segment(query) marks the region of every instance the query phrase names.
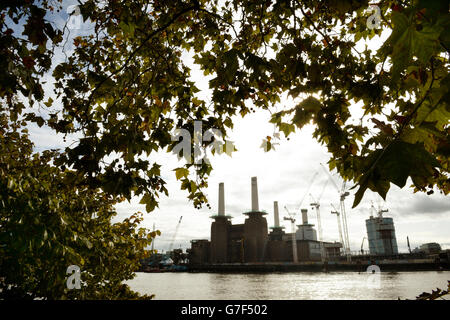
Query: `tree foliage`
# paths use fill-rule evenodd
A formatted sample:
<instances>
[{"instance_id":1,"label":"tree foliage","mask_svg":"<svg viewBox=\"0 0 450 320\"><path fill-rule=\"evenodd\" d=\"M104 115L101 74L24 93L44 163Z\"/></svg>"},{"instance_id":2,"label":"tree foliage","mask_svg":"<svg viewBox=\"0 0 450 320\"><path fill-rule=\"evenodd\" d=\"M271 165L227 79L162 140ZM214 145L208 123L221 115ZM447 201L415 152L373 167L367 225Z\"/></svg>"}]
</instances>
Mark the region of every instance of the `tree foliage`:
<instances>
[{"instance_id":1,"label":"tree foliage","mask_svg":"<svg viewBox=\"0 0 450 320\"><path fill-rule=\"evenodd\" d=\"M203 119L204 129L216 128L225 133L233 126L231 116L269 108L280 103L280 95L285 92L298 101L297 105L273 114L272 120L286 135L307 124L315 124L314 138L326 145L333 158L329 161L330 169L336 168L343 178L359 184L354 204L358 204L367 187L385 197L391 182L403 188L408 178L412 179L415 190L432 192L434 185L447 194L449 189L448 166L449 153L448 58L448 1L383 1L378 5L381 13L381 29L367 28L368 2L347 0L318 3L314 1L137 1L87 1L79 5L82 18L93 25L91 34L74 38L75 52L56 67L51 64L52 46L62 43L62 32L45 19L45 10L56 10L46 1L41 3L30 1L2 5L2 65L7 71L2 77L2 97L13 121L21 116L40 125L45 124L59 133L83 135L77 146L67 148L54 163L60 166L69 166L76 170L79 182L129 199L134 195L141 196L149 211L157 207L159 193L168 193L159 174L159 164L151 163L148 156L166 148L170 151L178 142L171 141L170 132L177 127L192 130L192 119ZM47 107L57 103L62 107L44 119L34 111L23 113L24 107L18 93L37 102L44 101L41 76L52 70L58 102L51 99L45 102ZM201 190L206 187L210 164L190 164L185 167L196 172L197 180L192 182L187 175L181 179L181 187L188 190L195 207L207 202ZM207 101L200 98L199 90L190 79L191 71L181 58L185 51L192 52L195 62L205 74L213 76L209 82L211 93ZM374 37L390 29L390 35L378 51L356 49L357 40L373 41ZM363 102L364 114L359 122L353 120L350 105ZM20 38L9 25L24 22L24 30ZM108 164L103 160L112 155L119 155Z\"/></svg>"},{"instance_id":2,"label":"tree foliage","mask_svg":"<svg viewBox=\"0 0 450 320\"><path fill-rule=\"evenodd\" d=\"M450 281L448 281L448 283L447 290L444 289L444 290L437 288L430 293L426 292L421 293L420 295L416 297L416 300L437 300L439 299L445 300L447 299L441 297L445 297L447 298L450 293Z\"/></svg>"},{"instance_id":3,"label":"tree foliage","mask_svg":"<svg viewBox=\"0 0 450 320\"><path fill-rule=\"evenodd\" d=\"M244 116L257 110L267 110L272 113L271 121L287 136L309 124L315 125L314 138L326 146L332 157L329 162L330 169L336 169L342 177L358 186L353 206L359 204L367 188L385 197L392 183L402 188L411 178L414 190L432 193L435 187L445 194L449 192L450 117L448 60L450 52L448 1L379 1L381 28L369 28L367 23L370 13L368 1L291 1L199 0L152 1L136 0L80 1L79 8L84 21L91 25L91 33L73 38L74 52L62 61L53 59L58 48L64 47L68 28L57 29L47 15L62 9L61 1L39 1L3 1L0 5L0 68L0 112L12 123L23 121L50 128L56 133L81 137L77 143L60 152L49 152L32 156L28 145L28 165L42 165L49 171L33 178L48 180L52 172L68 185L62 191L79 190L81 201L90 192L93 209L109 211L96 202L102 194L117 199L139 196L149 212L158 206L158 196L168 193L160 173L161 164L152 161L152 155L164 150L172 152L179 141L172 141L170 133L176 128L193 131L193 120L203 120L203 130L216 128L226 135L233 127L232 116ZM197 208L208 202L203 192L212 168L208 162L190 163L175 170L176 177ZM194 62L209 79L209 91L206 98L191 79L192 73L182 55L191 54ZM386 31L389 37L377 50L359 49L358 41L375 42ZM53 77L55 98L48 97L44 90L44 80L50 73ZM362 114L351 106L362 104ZM284 93L294 102L285 103Z\"/></svg>"},{"instance_id":4,"label":"tree foliage","mask_svg":"<svg viewBox=\"0 0 450 320\"><path fill-rule=\"evenodd\" d=\"M32 145L25 128L20 132L17 127L10 128L5 117L1 118L0 141L0 298L95 299L114 299L135 298L140 297L121 282L132 278L139 265L139 261L149 253L143 250L157 234L138 227L143 214L136 214L120 223L111 224L111 218L117 215L112 205L118 201L100 190L75 187L71 182L75 173L69 169L63 170L50 164L57 154L57 151L45 151L40 154L32 152ZM78 265L81 269L81 280L83 284L81 290L69 290L66 285L66 272L69 265Z\"/></svg>"}]
</instances>

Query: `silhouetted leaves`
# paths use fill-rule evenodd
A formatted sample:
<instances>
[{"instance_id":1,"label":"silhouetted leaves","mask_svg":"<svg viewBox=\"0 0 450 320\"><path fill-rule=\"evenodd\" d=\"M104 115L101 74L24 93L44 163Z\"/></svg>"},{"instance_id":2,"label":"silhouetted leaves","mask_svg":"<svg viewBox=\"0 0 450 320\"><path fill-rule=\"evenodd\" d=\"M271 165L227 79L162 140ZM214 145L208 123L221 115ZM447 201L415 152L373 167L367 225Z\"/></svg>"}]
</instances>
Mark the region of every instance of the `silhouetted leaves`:
<instances>
[{"instance_id":1,"label":"silhouetted leaves","mask_svg":"<svg viewBox=\"0 0 450 320\"><path fill-rule=\"evenodd\" d=\"M155 153L174 150L178 143L170 137L175 128L194 133L193 120L202 120L202 134L210 129L219 129L227 146L225 153L229 155L237 148L226 138L234 116L275 109L270 120L287 137L308 124L314 127L313 137L326 146L331 156L329 167L359 188L355 195L354 206L361 202L366 189L373 190L385 198L392 182L402 188L411 178L413 190L431 193L435 187L446 195L450 190L450 148L449 127L450 117L449 36L450 22L447 1L417 1L410 3L384 1L377 4L382 14L380 28L368 29L368 1L228 1L218 4L213 1L84 1L79 6L83 20L93 24L87 34L71 39L74 51L62 61L54 60L54 47L64 48L63 35L46 16L46 12L62 8L61 1L36 1L6 1L0 5L0 118L13 127L0 128L6 171L11 163L22 162L33 178L8 174L2 177L5 190L17 190L21 195L34 194L17 200L16 208L7 212L15 216L11 225L23 231L24 219L18 212L60 208L69 200L53 197L44 205L47 194L59 190L66 197L79 189L87 193L73 197L89 204L99 204L98 194L121 201L137 195L148 212L156 209L160 194L168 194L159 164L150 161ZM204 193L212 167L205 160L194 165L189 161L175 169L175 176L197 209L208 203ZM18 128L31 123L50 128L53 133L72 134L77 140L60 153L46 151L32 155L30 142L21 138ZM32 252L46 246L54 235L36 215L27 234L33 234L30 242L18 237L16 252ZM191 55L201 74L209 76L209 91L201 92L192 80L193 73L185 57ZM374 51L356 44L359 40L370 41L391 28L391 33L380 49ZM55 256L69 254L81 261L76 247L50 243ZM53 75L55 96L46 98L44 89L49 71ZM265 133L262 147L270 151L278 143ZM191 150L204 151L211 147L209 142L189 143ZM72 207L67 215L57 217L58 224L69 223L76 210ZM284 94L293 100L292 105L280 106ZM47 170L48 174L32 171L32 166ZM130 222L121 232L127 232L135 226ZM96 248L95 240L85 237L92 245L91 251ZM91 229L100 234L110 227ZM92 222L88 217L80 226ZM121 245L111 239L115 249ZM91 270L94 277L101 271ZM62 275L56 272L56 283ZM359 102L362 110L353 107Z\"/></svg>"}]
</instances>

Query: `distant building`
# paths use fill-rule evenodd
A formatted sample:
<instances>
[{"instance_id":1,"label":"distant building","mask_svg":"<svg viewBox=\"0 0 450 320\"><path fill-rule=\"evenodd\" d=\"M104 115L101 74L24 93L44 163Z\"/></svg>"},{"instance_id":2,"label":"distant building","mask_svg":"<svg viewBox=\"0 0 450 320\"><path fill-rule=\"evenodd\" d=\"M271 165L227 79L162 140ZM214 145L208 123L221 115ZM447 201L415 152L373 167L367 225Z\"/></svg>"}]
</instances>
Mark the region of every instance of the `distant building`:
<instances>
[{"instance_id":1,"label":"distant building","mask_svg":"<svg viewBox=\"0 0 450 320\"><path fill-rule=\"evenodd\" d=\"M391 218L387 218L382 216L382 211L380 210L378 217L369 216L371 217L366 220L366 225L368 237L369 246L369 250L371 255L394 255L398 254L398 250L393 219Z\"/></svg>"},{"instance_id":2,"label":"distant building","mask_svg":"<svg viewBox=\"0 0 450 320\"><path fill-rule=\"evenodd\" d=\"M209 261L210 259L210 241L206 239L202 239L198 240L192 240L191 243L191 247L188 251L189 257L189 262L193 264L201 264L205 261Z\"/></svg>"},{"instance_id":3,"label":"distant building","mask_svg":"<svg viewBox=\"0 0 450 320\"><path fill-rule=\"evenodd\" d=\"M343 246L342 243L338 242L332 242L334 243L328 242L323 242L324 250L325 248L326 257L327 259L334 260L340 256L341 254L341 250Z\"/></svg>"},{"instance_id":4,"label":"distant building","mask_svg":"<svg viewBox=\"0 0 450 320\"><path fill-rule=\"evenodd\" d=\"M251 183L252 209L244 213L247 217L244 224L233 225L230 220L230 216L225 215L224 184L219 183L219 207L218 214L210 217L214 220L211 225L211 241L205 240L192 240L189 252L189 260L191 264L220 263L247 263L270 262L293 262L292 234L285 233L279 222L278 203L274 202L274 218L275 225L268 234L268 227L266 218L264 217L267 213L259 209L258 198L257 179L253 176ZM321 261L320 243L317 239L316 231L313 224L308 224L307 210L303 209L302 214L303 223L298 225L295 234L298 261ZM338 258L343 244L337 243L324 243L324 247L328 258Z\"/></svg>"},{"instance_id":5,"label":"distant building","mask_svg":"<svg viewBox=\"0 0 450 320\"><path fill-rule=\"evenodd\" d=\"M304 222L300 225L297 225L298 228L296 232L296 239L299 240L308 240L317 241L317 235L316 230L312 227L314 226L313 224L309 224L308 221L307 210L305 209L301 209L302 215L302 222Z\"/></svg>"},{"instance_id":6,"label":"distant building","mask_svg":"<svg viewBox=\"0 0 450 320\"><path fill-rule=\"evenodd\" d=\"M417 251L419 252L423 252L427 254L438 254L442 251L441 246L437 243L425 243L420 246Z\"/></svg>"}]
</instances>

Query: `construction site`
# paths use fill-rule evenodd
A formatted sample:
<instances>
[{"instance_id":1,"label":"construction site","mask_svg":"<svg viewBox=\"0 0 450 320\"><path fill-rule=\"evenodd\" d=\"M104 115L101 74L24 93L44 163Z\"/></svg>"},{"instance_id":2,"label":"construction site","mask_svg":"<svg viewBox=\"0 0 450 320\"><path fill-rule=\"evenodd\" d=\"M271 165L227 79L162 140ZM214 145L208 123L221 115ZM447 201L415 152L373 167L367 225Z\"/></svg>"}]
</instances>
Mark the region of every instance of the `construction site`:
<instances>
[{"instance_id":1,"label":"construction site","mask_svg":"<svg viewBox=\"0 0 450 320\"><path fill-rule=\"evenodd\" d=\"M350 248L344 200L349 193L342 188L339 210L334 207L331 213L336 214L340 241L332 242L323 241L319 199L309 204L315 212L317 227L309 222L307 209L300 208L301 224L297 223L297 215L285 208L287 215L282 218L291 223L291 232L286 232L280 224L279 202L273 201L274 222L270 229L266 218L267 212L259 209L257 177L251 177L251 210L242 213L246 216L244 224L232 224L230 215L226 214L224 183L219 183L217 214L212 216L210 239L199 239L191 240L191 248L187 250L188 270L195 272L228 272L316 271L331 271L335 270L366 271L367 267L375 264L385 271L449 270L450 250L442 250L438 244L426 244L407 253L399 253L398 250L393 219L382 215L388 211L379 209L374 216L372 213L366 221L367 237L363 239L360 252L356 255ZM362 247L365 239L367 239L369 250L365 252Z\"/></svg>"}]
</instances>

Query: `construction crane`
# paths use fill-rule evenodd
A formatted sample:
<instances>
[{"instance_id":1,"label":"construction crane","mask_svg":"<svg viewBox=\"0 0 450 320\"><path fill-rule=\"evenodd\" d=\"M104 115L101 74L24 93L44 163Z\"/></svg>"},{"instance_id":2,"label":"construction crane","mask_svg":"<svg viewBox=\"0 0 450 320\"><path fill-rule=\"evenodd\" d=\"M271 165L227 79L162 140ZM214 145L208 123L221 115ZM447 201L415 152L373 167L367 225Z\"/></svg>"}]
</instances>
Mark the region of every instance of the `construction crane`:
<instances>
[{"instance_id":1,"label":"construction crane","mask_svg":"<svg viewBox=\"0 0 450 320\"><path fill-rule=\"evenodd\" d=\"M182 216L181 216L176 227L174 234L171 241L169 245L169 250L167 251L171 251L177 234L178 232L178 230L182 220Z\"/></svg>"},{"instance_id":2,"label":"construction crane","mask_svg":"<svg viewBox=\"0 0 450 320\"><path fill-rule=\"evenodd\" d=\"M344 180L342 186L340 193L339 191L340 197L340 204L342 216L343 226L344 235L346 243L346 248L347 256L349 260L351 259L350 252L351 252L350 247L348 229L346 214L345 205L345 197L349 195L349 194L350 193L345 191L346 182Z\"/></svg>"},{"instance_id":3,"label":"construction crane","mask_svg":"<svg viewBox=\"0 0 450 320\"><path fill-rule=\"evenodd\" d=\"M315 182L314 181L318 174L317 170L313 175L309 183L306 191L295 210L295 211L299 211L297 210L301 209L301 206L305 198L308 194L313 182Z\"/></svg>"},{"instance_id":4,"label":"construction crane","mask_svg":"<svg viewBox=\"0 0 450 320\"><path fill-rule=\"evenodd\" d=\"M284 217L284 220L289 221L291 222L292 238L293 258L294 263L298 262L297 249L296 237L295 232L295 220L296 222L295 216L295 212L293 213L292 213L288 210L286 206L285 205L285 209L288 213L289 217ZM295 210L296 211L300 209L303 202L306 196L309 192L311 186L315 179L318 174L317 170L313 175L308 185L306 193L304 194Z\"/></svg>"},{"instance_id":5,"label":"construction crane","mask_svg":"<svg viewBox=\"0 0 450 320\"><path fill-rule=\"evenodd\" d=\"M373 203L373 201L371 201L371 206L370 210L371 216L374 216L374 212L376 215L377 211Z\"/></svg>"},{"instance_id":6,"label":"construction crane","mask_svg":"<svg viewBox=\"0 0 450 320\"><path fill-rule=\"evenodd\" d=\"M385 213L389 211L388 209L383 209L385 210L379 209L378 212L378 218L381 219L383 218L383 213Z\"/></svg>"},{"instance_id":7,"label":"construction crane","mask_svg":"<svg viewBox=\"0 0 450 320\"><path fill-rule=\"evenodd\" d=\"M373 204L373 202L371 202L371 211L376 213L378 217L378 219L382 219L383 217L383 213L389 212L389 210L387 209L381 209L380 203L379 205L378 203L378 208L377 210Z\"/></svg>"},{"instance_id":8,"label":"construction crane","mask_svg":"<svg viewBox=\"0 0 450 320\"><path fill-rule=\"evenodd\" d=\"M409 253L411 254L412 251L411 250L409 239L409 236L407 236L407 242Z\"/></svg>"},{"instance_id":9,"label":"construction crane","mask_svg":"<svg viewBox=\"0 0 450 320\"><path fill-rule=\"evenodd\" d=\"M310 195L312 199L312 203L309 204L314 208L315 208L317 217L318 229L320 247L322 262L324 262L325 258L325 252L323 244L322 228L321 223L320 212L319 207L320 209L320 202L319 202L323 194L328 183L328 180L326 180L320 195L318 199L316 201L314 198L310 193Z\"/></svg>"},{"instance_id":10,"label":"construction crane","mask_svg":"<svg viewBox=\"0 0 450 320\"><path fill-rule=\"evenodd\" d=\"M345 207L345 199L349 194L349 192L346 192L345 189L346 183L344 179L341 189L338 187L331 175L322 164L320 164L325 172L326 172L330 180L338 192L339 193L340 201L340 214L342 221L344 235L343 233L345 244L345 250L347 257L348 260L351 260L350 251L350 247L348 231L348 230Z\"/></svg>"},{"instance_id":11,"label":"construction crane","mask_svg":"<svg viewBox=\"0 0 450 320\"><path fill-rule=\"evenodd\" d=\"M331 211L331 214L336 214L337 218L340 241L343 246L344 252L345 250L345 244L343 240L342 229L340 217L340 214L338 210L337 211L333 204L331 204L331 205L334 210L335 211Z\"/></svg>"},{"instance_id":12,"label":"construction crane","mask_svg":"<svg viewBox=\"0 0 450 320\"><path fill-rule=\"evenodd\" d=\"M366 238L367 237L363 237L361 245L361 253L363 256L364 252L363 247L364 241Z\"/></svg>"},{"instance_id":13,"label":"construction crane","mask_svg":"<svg viewBox=\"0 0 450 320\"><path fill-rule=\"evenodd\" d=\"M298 262L297 249L296 237L295 230L295 223L296 219L295 218L295 214L294 214L290 212L289 211L285 205L284 209L288 212L289 217L284 217L284 220L290 221L291 223L292 240L293 256L293 262L296 263Z\"/></svg>"},{"instance_id":14,"label":"construction crane","mask_svg":"<svg viewBox=\"0 0 450 320\"><path fill-rule=\"evenodd\" d=\"M373 204L373 201L371 201L372 206L372 210L376 212L378 216L378 218L382 218L382 214L390 211L387 209L382 209L382 203L381 205L380 200L383 200L384 204L386 204L385 200L384 200L380 197L378 197L377 200L377 205L378 209L377 210Z\"/></svg>"}]
</instances>

